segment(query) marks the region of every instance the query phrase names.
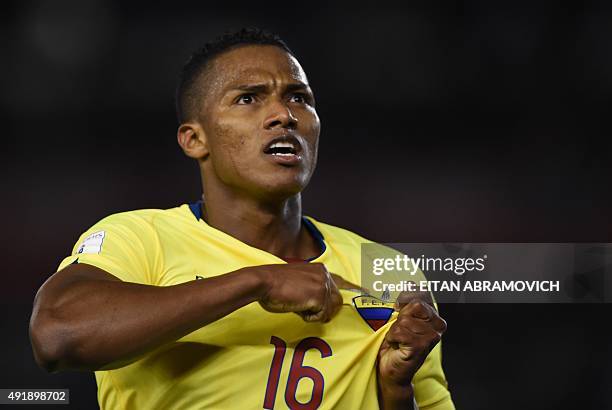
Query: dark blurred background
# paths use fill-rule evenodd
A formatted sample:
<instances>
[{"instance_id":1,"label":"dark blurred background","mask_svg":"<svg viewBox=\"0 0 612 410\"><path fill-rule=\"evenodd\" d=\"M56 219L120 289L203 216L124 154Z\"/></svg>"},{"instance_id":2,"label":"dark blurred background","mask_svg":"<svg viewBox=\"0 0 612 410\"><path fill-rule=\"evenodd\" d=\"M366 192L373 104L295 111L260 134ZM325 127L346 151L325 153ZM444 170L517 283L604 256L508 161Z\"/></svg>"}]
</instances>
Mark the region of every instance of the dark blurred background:
<instances>
[{"instance_id":1,"label":"dark blurred background","mask_svg":"<svg viewBox=\"0 0 612 410\"><path fill-rule=\"evenodd\" d=\"M26 331L34 293L70 251L79 234L108 213L140 208L165 208L200 198L200 184L196 165L184 157L175 141L174 88L178 71L193 49L226 30L255 25L278 32L296 52L313 85L323 126L318 169L304 197L305 213L381 242L612 242L609 104L612 100L612 9L609 2L517 1L412 2L398 7L375 2L364 8L351 1L334 5L288 2L134 2L75 0L2 2L0 22L0 116L3 141L0 166L3 264L0 375L0 388L71 388L72 408L96 408L95 383L91 375L82 373L47 374L35 367ZM534 305L441 305L449 326L444 342L444 367L458 409L612 409L610 397L612 354L608 332L610 304Z\"/></svg>"}]
</instances>

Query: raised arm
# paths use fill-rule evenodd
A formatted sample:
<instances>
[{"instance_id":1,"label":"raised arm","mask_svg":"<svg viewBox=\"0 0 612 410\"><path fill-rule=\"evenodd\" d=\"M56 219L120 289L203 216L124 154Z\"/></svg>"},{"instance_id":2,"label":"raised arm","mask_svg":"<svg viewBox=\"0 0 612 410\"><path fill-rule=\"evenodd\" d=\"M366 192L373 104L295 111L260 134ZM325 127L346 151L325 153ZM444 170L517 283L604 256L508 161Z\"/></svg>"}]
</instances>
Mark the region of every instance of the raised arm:
<instances>
[{"instance_id":1,"label":"raised arm","mask_svg":"<svg viewBox=\"0 0 612 410\"><path fill-rule=\"evenodd\" d=\"M178 285L162 287L123 282L104 270L82 263L70 265L50 277L37 293L30 323L30 335L36 360L39 365L49 371L69 369L94 370L117 368L131 363L146 353L166 343L173 341L254 301L259 301L263 308L272 312L296 312L308 321L328 321L340 308L342 300L334 281L322 264L285 264L250 267L208 279L193 281Z\"/></svg>"}]
</instances>

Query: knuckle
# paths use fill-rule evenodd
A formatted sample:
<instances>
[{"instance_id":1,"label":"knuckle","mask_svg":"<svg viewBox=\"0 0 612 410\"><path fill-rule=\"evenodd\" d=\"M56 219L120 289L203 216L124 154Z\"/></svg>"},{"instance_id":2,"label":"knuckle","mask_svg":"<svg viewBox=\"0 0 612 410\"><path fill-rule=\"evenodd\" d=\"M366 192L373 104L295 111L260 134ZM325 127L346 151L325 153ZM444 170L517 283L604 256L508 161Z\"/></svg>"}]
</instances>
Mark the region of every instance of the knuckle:
<instances>
[{"instance_id":1,"label":"knuckle","mask_svg":"<svg viewBox=\"0 0 612 410\"><path fill-rule=\"evenodd\" d=\"M448 326L446 320L440 318L441 324L441 333L447 332L446 331Z\"/></svg>"},{"instance_id":2,"label":"knuckle","mask_svg":"<svg viewBox=\"0 0 612 410\"><path fill-rule=\"evenodd\" d=\"M316 297L311 297L307 299L307 303L306 303L310 311L311 310L320 310L323 304L323 302L319 297L315 296Z\"/></svg>"},{"instance_id":3,"label":"knuckle","mask_svg":"<svg viewBox=\"0 0 612 410\"><path fill-rule=\"evenodd\" d=\"M395 338L399 339L403 339L408 335L410 334L409 330L406 328L400 326L396 326L395 328L390 331L392 331Z\"/></svg>"},{"instance_id":4,"label":"knuckle","mask_svg":"<svg viewBox=\"0 0 612 410\"><path fill-rule=\"evenodd\" d=\"M396 332L390 331L389 331L386 336L386 340L391 343L398 343L401 339L397 334Z\"/></svg>"},{"instance_id":5,"label":"knuckle","mask_svg":"<svg viewBox=\"0 0 612 410\"><path fill-rule=\"evenodd\" d=\"M428 307L425 303L420 300L416 301L418 302L413 303L414 308L412 309L416 312L419 312L424 313L429 311Z\"/></svg>"},{"instance_id":6,"label":"knuckle","mask_svg":"<svg viewBox=\"0 0 612 410\"><path fill-rule=\"evenodd\" d=\"M397 337L398 342L404 344L411 346L417 346L418 349L418 339L414 337L413 333L407 332L401 332Z\"/></svg>"},{"instance_id":7,"label":"knuckle","mask_svg":"<svg viewBox=\"0 0 612 410\"><path fill-rule=\"evenodd\" d=\"M406 328L410 326L413 320L411 316L405 315L403 316L398 318L396 322L398 325L398 326L402 328Z\"/></svg>"},{"instance_id":8,"label":"knuckle","mask_svg":"<svg viewBox=\"0 0 612 410\"><path fill-rule=\"evenodd\" d=\"M415 299L413 300L412 300L407 304L405 306L403 310L404 310L408 313L413 313L417 311L421 308L421 302Z\"/></svg>"},{"instance_id":9,"label":"knuckle","mask_svg":"<svg viewBox=\"0 0 612 410\"><path fill-rule=\"evenodd\" d=\"M398 325L397 327L397 322L390 327L388 334L394 338L399 334L401 333L401 330Z\"/></svg>"},{"instance_id":10,"label":"knuckle","mask_svg":"<svg viewBox=\"0 0 612 410\"><path fill-rule=\"evenodd\" d=\"M316 322L317 320L317 316L315 315L307 315L303 317L303 320L306 322Z\"/></svg>"},{"instance_id":11,"label":"knuckle","mask_svg":"<svg viewBox=\"0 0 612 410\"><path fill-rule=\"evenodd\" d=\"M404 308L403 308L399 311L397 319L398 322L404 319L405 318L410 316L411 311L406 307Z\"/></svg>"}]
</instances>

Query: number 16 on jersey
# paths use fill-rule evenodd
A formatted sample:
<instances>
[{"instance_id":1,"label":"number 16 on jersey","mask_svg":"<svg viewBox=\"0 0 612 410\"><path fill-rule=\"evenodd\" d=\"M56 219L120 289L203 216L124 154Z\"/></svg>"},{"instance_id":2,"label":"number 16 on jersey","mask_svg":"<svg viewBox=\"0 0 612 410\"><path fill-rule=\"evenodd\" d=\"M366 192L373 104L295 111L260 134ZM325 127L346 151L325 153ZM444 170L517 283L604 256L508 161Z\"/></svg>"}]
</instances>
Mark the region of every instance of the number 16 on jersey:
<instances>
[{"instance_id":1,"label":"number 16 on jersey","mask_svg":"<svg viewBox=\"0 0 612 410\"><path fill-rule=\"evenodd\" d=\"M314 348L320 352L321 358L325 358L332 355L332 350L328 343L321 339L316 337L309 337L302 340L296 345L290 366L287 384L284 396L287 406L292 410L315 410L320 406L323 398L324 388L325 383L323 375L316 369L312 367L303 365L303 361L306 351ZM275 336L271 336L270 342L275 348L270 370L263 405L263 409L274 409L275 401L287 344L284 340ZM309 378L313 383L313 387L310 399L306 402L302 403L297 400L296 395L299 381L303 378Z\"/></svg>"}]
</instances>

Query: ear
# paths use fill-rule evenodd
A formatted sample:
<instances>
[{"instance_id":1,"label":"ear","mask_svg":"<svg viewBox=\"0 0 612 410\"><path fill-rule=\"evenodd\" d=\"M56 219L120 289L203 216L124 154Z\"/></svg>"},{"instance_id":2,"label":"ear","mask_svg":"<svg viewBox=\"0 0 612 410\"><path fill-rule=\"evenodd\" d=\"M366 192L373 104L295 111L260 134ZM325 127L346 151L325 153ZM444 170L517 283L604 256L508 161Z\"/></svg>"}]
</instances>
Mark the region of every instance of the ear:
<instances>
[{"instance_id":1,"label":"ear","mask_svg":"<svg viewBox=\"0 0 612 410\"><path fill-rule=\"evenodd\" d=\"M198 160L205 159L209 154L208 142L204 131L199 123L193 122L189 122L180 125L177 132L177 140L183 151L188 157Z\"/></svg>"}]
</instances>

